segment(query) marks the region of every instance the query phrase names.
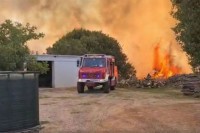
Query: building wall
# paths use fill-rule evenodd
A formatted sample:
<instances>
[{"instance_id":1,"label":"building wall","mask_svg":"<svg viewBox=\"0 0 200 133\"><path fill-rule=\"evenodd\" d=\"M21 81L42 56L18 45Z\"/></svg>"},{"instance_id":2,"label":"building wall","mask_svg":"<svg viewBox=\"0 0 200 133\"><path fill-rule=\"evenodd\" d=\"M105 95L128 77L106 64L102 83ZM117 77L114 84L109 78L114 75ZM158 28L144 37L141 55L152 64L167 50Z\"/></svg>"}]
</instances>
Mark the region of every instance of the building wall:
<instances>
[{"instance_id":1,"label":"building wall","mask_svg":"<svg viewBox=\"0 0 200 133\"><path fill-rule=\"evenodd\" d=\"M77 60L81 59L80 58L80 56L66 55L36 55L36 59L39 61L52 61L52 84L53 88L73 87L75 87L77 83L78 73Z\"/></svg>"},{"instance_id":2,"label":"building wall","mask_svg":"<svg viewBox=\"0 0 200 133\"><path fill-rule=\"evenodd\" d=\"M54 75L53 80L53 86L56 88L68 87L72 87L76 86L77 83L78 73L77 61L76 60L70 61L55 61L53 64L53 69L54 67L53 71Z\"/></svg>"}]
</instances>

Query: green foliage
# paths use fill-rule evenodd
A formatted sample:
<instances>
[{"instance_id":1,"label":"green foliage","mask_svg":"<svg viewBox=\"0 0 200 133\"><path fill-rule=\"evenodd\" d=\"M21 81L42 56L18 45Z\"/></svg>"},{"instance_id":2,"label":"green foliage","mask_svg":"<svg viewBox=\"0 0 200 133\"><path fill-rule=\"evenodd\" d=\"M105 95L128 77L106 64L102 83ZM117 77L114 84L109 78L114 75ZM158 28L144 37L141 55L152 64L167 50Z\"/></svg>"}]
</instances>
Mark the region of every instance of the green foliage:
<instances>
[{"instance_id":1,"label":"green foliage","mask_svg":"<svg viewBox=\"0 0 200 133\"><path fill-rule=\"evenodd\" d=\"M28 49L29 48L25 47L10 45L0 45L0 70L3 71L10 71L19 70L23 69L23 64L25 60L25 58L28 54Z\"/></svg>"},{"instance_id":2,"label":"green foliage","mask_svg":"<svg viewBox=\"0 0 200 133\"><path fill-rule=\"evenodd\" d=\"M133 75L134 77L136 72L133 66L129 63L128 62L127 56L122 52L122 49L118 41L111 37L101 32L95 31L91 31L83 29L76 29L64 36L56 42L54 43L52 47L47 48L47 53L50 54L63 54L63 55L67 54L74 55L93 54L106 54L115 56L116 60L116 66L117 64L119 70L119 74L124 78L128 78Z\"/></svg>"},{"instance_id":3,"label":"green foliage","mask_svg":"<svg viewBox=\"0 0 200 133\"><path fill-rule=\"evenodd\" d=\"M44 34L42 33L35 33L35 31L37 28L33 26L30 26L30 24L26 24L26 26L24 26L20 23L16 22L14 23L10 20L6 20L5 22L0 25L0 67L0 71L10 71L23 70L24 64L26 62L31 60L32 58L29 57L30 53L28 48L25 43L33 39L35 40L40 38L44 36ZM37 69L32 66L29 70L34 70ZM34 66L38 66L36 64L37 64L35 60L35 64ZM31 61L32 65L34 64ZM46 67L46 65L43 66Z\"/></svg>"},{"instance_id":4,"label":"green foliage","mask_svg":"<svg viewBox=\"0 0 200 133\"><path fill-rule=\"evenodd\" d=\"M20 23L16 22L14 23L10 20L6 20L5 22L0 25L0 45L9 45L11 44L16 45L20 45L24 46L26 42L33 39L35 40L40 38L44 36L44 34L42 33L35 33L35 30L38 29L34 26L30 26L29 22L28 24L27 22L26 26L24 26Z\"/></svg>"},{"instance_id":5,"label":"green foliage","mask_svg":"<svg viewBox=\"0 0 200 133\"><path fill-rule=\"evenodd\" d=\"M190 63L193 67L200 65L200 16L199 18L200 12L200 1L198 0L171 0L174 6L174 8L172 12L173 17L177 19L179 22L173 30L174 30L177 36L177 39L180 43L182 47L187 53L189 55Z\"/></svg>"},{"instance_id":6,"label":"green foliage","mask_svg":"<svg viewBox=\"0 0 200 133\"><path fill-rule=\"evenodd\" d=\"M42 74L46 73L49 69L49 67L47 63L48 62L37 62L35 58L36 57L30 56L28 56L27 63L27 69L33 71L38 71Z\"/></svg>"}]
</instances>

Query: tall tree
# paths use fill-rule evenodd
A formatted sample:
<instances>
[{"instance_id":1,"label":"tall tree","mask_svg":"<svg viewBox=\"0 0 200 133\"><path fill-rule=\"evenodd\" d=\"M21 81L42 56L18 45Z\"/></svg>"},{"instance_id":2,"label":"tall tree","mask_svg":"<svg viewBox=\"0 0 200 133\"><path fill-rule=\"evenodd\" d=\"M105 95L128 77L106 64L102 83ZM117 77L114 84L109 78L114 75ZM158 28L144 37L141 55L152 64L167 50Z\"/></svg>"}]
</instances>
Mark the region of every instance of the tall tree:
<instances>
[{"instance_id":1,"label":"tall tree","mask_svg":"<svg viewBox=\"0 0 200 133\"><path fill-rule=\"evenodd\" d=\"M44 72L48 70L47 64L43 63L37 63L34 58L34 57L31 56L28 48L26 44L29 41L34 39L35 40L40 38L44 36L44 34L42 33L36 33L35 31L37 28L33 26L30 26L30 24L26 24L24 27L21 23L15 22L10 21L12 20L6 20L5 22L0 25L0 71L9 71L22 70L24 66L24 63L27 62L28 69L36 71L35 70L39 71Z\"/></svg>"},{"instance_id":2,"label":"tall tree","mask_svg":"<svg viewBox=\"0 0 200 133\"><path fill-rule=\"evenodd\" d=\"M107 54L115 56L116 60L116 66L117 64L119 70L119 74L124 78L128 78L131 76L135 76L136 71L134 67L129 63L127 57L122 51L122 49L118 41L111 37L101 32L95 31L91 31L83 29L76 29L71 32L68 33L56 42L54 43L52 47L47 48L47 53L50 54L64 54L62 55L69 54L74 55L93 54Z\"/></svg>"},{"instance_id":3,"label":"tall tree","mask_svg":"<svg viewBox=\"0 0 200 133\"><path fill-rule=\"evenodd\" d=\"M200 0L171 0L173 4L173 8L174 6L172 13L173 17L177 19L178 20L178 24L176 26L173 30L174 30L177 36L177 39L180 43L182 47L187 53L189 55L190 63L193 67L200 65L200 16L199 18L200 12Z\"/></svg>"}]
</instances>

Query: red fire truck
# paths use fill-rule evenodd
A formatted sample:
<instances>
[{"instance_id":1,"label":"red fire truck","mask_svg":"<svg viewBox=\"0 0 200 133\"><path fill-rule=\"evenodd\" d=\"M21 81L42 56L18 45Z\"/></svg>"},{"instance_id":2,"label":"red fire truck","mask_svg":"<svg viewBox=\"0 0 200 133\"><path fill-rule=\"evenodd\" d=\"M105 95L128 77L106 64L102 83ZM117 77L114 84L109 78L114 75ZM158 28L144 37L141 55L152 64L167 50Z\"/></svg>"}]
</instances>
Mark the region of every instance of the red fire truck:
<instances>
[{"instance_id":1,"label":"red fire truck","mask_svg":"<svg viewBox=\"0 0 200 133\"><path fill-rule=\"evenodd\" d=\"M82 55L79 65L80 67L79 72L77 85L77 89L78 93L84 93L84 89L86 85L89 91L90 90L94 89L94 87L102 85L102 86L104 93L108 93L111 91L109 90L114 90L117 83L118 75L117 66L115 66L115 59L113 56L101 54L87 54L83 56Z\"/></svg>"}]
</instances>

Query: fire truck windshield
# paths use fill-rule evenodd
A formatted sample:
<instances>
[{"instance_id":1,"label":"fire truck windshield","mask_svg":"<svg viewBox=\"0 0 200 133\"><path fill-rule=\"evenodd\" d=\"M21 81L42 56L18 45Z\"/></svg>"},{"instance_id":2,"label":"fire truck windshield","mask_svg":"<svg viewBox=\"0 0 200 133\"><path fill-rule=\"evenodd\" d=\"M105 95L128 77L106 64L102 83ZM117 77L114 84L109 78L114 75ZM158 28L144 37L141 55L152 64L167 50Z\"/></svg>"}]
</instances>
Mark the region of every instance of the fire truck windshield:
<instances>
[{"instance_id":1,"label":"fire truck windshield","mask_svg":"<svg viewBox=\"0 0 200 133\"><path fill-rule=\"evenodd\" d=\"M84 58L83 62L82 67L105 67L106 66L106 62L105 58Z\"/></svg>"}]
</instances>

